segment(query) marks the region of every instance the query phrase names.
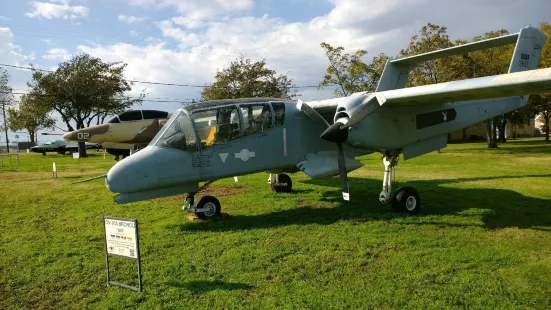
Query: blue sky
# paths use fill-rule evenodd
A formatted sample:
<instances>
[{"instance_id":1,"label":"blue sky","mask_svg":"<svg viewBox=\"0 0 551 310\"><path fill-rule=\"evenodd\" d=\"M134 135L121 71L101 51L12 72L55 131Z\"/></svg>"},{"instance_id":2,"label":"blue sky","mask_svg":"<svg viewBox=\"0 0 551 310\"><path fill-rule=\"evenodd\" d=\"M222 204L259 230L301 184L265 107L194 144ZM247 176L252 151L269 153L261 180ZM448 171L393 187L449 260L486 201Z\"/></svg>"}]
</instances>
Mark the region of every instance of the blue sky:
<instances>
[{"instance_id":1,"label":"blue sky","mask_svg":"<svg viewBox=\"0 0 551 310\"><path fill-rule=\"evenodd\" d=\"M203 85L212 81L217 70L222 69L241 54L253 60L265 58L269 67L292 78L296 85L317 85L323 76L327 63L319 44L324 41L334 45L344 46L346 50L366 49L371 57L381 52L394 55L407 46L410 37L428 22L446 26L452 39L469 39L484 32L504 28L514 33L524 26L550 20L551 0L271 0L39 0L35 1L3 0L0 12L0 63L27 66L31 64L45 68L52 68L76 54L85 52L108 61L122 61L128 64L126 78L159 82ZM200 89L136 84L131 93L136 94L145 89L149 98L167 98L183 100L199 97ZM10 69L12 87L24 92L30 75L29 71ZM299 90L305 100L333 97L332 89L321 90L305 88ZM180 106L176 103L145 102L142 107L172 111Z\"/></svg>"}]
</instances>

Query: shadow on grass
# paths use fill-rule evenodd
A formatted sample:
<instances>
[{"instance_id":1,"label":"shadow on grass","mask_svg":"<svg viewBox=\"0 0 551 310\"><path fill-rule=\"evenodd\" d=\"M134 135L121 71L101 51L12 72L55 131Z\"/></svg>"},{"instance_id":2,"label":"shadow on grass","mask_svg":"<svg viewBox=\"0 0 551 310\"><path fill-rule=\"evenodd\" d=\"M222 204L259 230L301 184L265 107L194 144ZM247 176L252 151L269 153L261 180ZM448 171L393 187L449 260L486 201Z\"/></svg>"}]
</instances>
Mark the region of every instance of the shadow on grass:
<instances>
[{"instance_id":1,"label":"shadow on grass","mask_svg":"<svg viewBox=\"0 0 551 310\"><path fill-rule=\"evenodd\" d=\"M551 183L551 175L532 175L509 177L487 177L483 178L419 181L413 181L406 184L395 183L393 187L396 191L401 186L412 186L420 193L422 205L419 224L438 225L433 216L450 215L463 216L462 211L478 209L473 216L480 216L483 224L452 224L442 223L443 226L480 226L490 229L509 227L530 228L546 230L551 227L551 200L528 197L511 190L493 189L460 189L440 186L447 183L496 179L517 178L521 181L530 181L521 179L532 177L549 177ZM349 178L351 193L351 201L343 203L339 178L331 179L311 179L303 182L332 188L323 193L321 198L315 198L314 202L299 194L293 195L283 195L276 199L284 199L301 207L257 215L237 215L221 221L202 221L187 223L180 226L183 231L226 231L268 228L289 225L301 225L316 224L327 225L343 220L362 222L376 220L390 220L394 218L404 217L405 215L391 212L389 207L380 203L378 199L382 184L380 180L361 178ZM429 221L423 222L422 218L432 216Z\"/></svg>"},{"instance_id":2,"label":"shadow on grass","mask_svg":"<svg viewBox=\"0 0 551 310\"><path fill-rule=\"evenodd\" d=\"M205 280L197 281L179 282L170 280L172 281L167 281L167 285L174 287L186 289L195 293L199 293L208 291L219 290L249 290L255 287L247 284L239 283L231 283L219 281L203 281Z\"/></svg>"}]
</instances>

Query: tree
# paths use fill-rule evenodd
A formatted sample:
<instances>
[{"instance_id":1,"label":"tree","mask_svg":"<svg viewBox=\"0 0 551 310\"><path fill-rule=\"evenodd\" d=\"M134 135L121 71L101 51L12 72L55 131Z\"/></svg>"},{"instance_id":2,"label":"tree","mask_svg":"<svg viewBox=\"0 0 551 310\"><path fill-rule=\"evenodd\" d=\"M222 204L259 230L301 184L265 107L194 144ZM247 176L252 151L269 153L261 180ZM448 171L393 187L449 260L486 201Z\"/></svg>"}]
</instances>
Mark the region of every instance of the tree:
<instances>
[{"instance_id":1,"label":"tree","mask_svg":"<svg viewBox=\"0 0 551 310\"><path fill-rule=\"evenodd\" d=\"M363 91L374 91L382 73L382 69L388 58L383 54L373 58L373 62L369 65L362 61L362 57L366 55L367 51L359 49L352 56L344 52L344 47L333 47L327 43L323 42L319 45L324 49L329 61L329 65L323 80L319 83L318 88L321 89L327 86L332 85L337 86L334 92L337 96L347 96L352 93Z\"/></svg>"},{"instance_id":2,"label":"tree","mask_svg":"<svg viewBox=\"0 0 551 310\"><path fill-rule=\"evenodd\" d=\"M400 56L403 57L421 54L454 46L447 34L447 27L441 26L429 23L422 27L419 34L413 35L407 48L400 51ZM448 69L451 61L451 57L427 61L420 64L411 72L406 87L425 85L439 83L451 80L451 73Z\"/></svg>"},{"instance_id":3,"label":"tree","mask_svg":"<svg viewBox=\"0 0 551 310\"><path fill-rule=\"evenodd\" d=\"M232 62L229 67L217 72L215 77L216 81L211 85L204 88L201 94L202 100L232 99L252 97L275 97L280 98L285 97L289 99L297 95L290 92L292 81L286 76L281 74L276 77L276 71L267 68L265 60L254 62L241 56L240 58Z\"/></svg>"},{"instance_id":4,"label":"tree","mask_svg":"<svg viewBox=\"0 0 551 310\"><path fill-rule=\"evenodd\" d=\"M6 106L9 106L13 104L13 99L12 88L8 84L10 76L6 69L0 67L0 105L2 109L2 114L4 122L3 128L5 133L6 143L6 150L9 154L9 149L8 130L6 114Z\"/></svg>"},{"instance_id":5,"label":"tree","mask_svg":"<svg viewBox=\"0 0 551 310\"><path fill-rule=\"evenodd\" d=\"M104 63L101 59L92 57L86 53L74 57L66 62L60 63L58 68L52 74L37 70L33 70L32 81L28 86L33 87L33 96L41 97L41 101L52 110L58 113L67 126L69 131L75 130L70 121L75 121L76 129L80 129L91 123L94 118L104 117L108 113L118 112L129 108L143 100L143 93L136 99L124 96L124 92L131 90L131 84L124 79L124 70L128 64L120 63ZM79 157L86 157L85 145L82 141L79 145Z\"/></svg>"},{"instance_id":6,"label":"tree","mask_svg":"<svg viewBox=\"0 0 551 310\"><path fill-rule=\"evenodd\" d=\"M20 100L19 109L12 108L8 109L8 127L14 131L25 129L29 132L30 138L30 142L35 143L35 136L38 130L49 128L53 128L55 124L55 120L49 116L50 108L41 102L40 97L23 95Z\"/></svg>"}]
</instances>

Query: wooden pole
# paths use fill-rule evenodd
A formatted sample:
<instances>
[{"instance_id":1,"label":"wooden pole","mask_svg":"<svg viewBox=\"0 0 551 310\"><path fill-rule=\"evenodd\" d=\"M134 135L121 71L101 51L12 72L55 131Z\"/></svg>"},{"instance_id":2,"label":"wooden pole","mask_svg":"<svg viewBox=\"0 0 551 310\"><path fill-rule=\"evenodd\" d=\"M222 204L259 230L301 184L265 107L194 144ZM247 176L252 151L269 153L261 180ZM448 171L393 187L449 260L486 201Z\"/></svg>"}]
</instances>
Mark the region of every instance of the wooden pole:
<instances>
[{"instance_id":1,"label":"wooden pole","mask_svg":"<svg viewBox=\"0 0 551 310\"><path fill-rule=\"evenodd\" d=\"M6 141L7 153L9 153L9 146L8 133L7 122L5 108L5 101L2 101L2 108L3 112L4 124L5 133Z\"/></svg>"}]
</instances>

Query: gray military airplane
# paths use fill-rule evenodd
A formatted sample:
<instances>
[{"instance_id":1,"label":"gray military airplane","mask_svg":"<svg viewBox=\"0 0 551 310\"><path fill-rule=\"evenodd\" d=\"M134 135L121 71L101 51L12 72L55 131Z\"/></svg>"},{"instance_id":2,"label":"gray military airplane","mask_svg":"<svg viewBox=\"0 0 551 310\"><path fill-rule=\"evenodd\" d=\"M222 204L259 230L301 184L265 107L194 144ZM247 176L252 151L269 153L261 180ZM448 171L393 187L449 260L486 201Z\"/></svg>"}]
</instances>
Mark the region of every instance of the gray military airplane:
<instances>
[{"instance_id":1,"label":"gray military airplane","mask_svg":"<svg viewBox=\"0 0 551 310\"><path fill-rule=\"evenodd\" d=\"M538 28L527 27L514 34L388 61L375 92L358 92L346 97L309 102L268 98L257 98L213 101L190 105L176 111L147 147L115 164L106 175L89 179L104 178L110 192L119 193L113 199L121 204L187 193L183 209L197 214L198 218L212 218L220 215L221 205L217 198L205 195L195 204L195 196L215 180L265 171L277 175L269 178L270 186L279 193L292 190L292 182L287 173L300 171L313 178L341 175L343 200L350 200L347 173L363 165L354 157L375 152L381 153L384 166L384 174L380 202L390 205L393 211L417 215L421 206L420 194L413 187L402 187L392 195L392 168L397 165L400 153L406 160L444 148L447 144L447 134L454 131L519 108L527 104L529 94L551 91L551 68L537 69L546 37ZM517 43L507 74L408 88L404 88L409 74L420 62L513 43Z\"/></svg>"},{"instance_id":2,"label":"gray military airplane","mask_svg":"<svg viewBox=\"0 0 551 310\"><path fill-rule=\"evenodd\" d=\"M78 144L72 143L68 143L62 140L54 140L35 146L34 146L29 149L32 152L41 153L45 157L47 152L56 152L62 155L66 153L66 152L70 154L78 151ZM86 143L86 149L100 149L101 145L94 143Z\"/></svg>"}]
</instances>

